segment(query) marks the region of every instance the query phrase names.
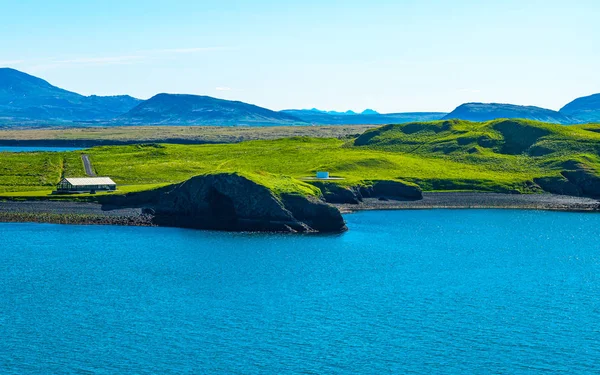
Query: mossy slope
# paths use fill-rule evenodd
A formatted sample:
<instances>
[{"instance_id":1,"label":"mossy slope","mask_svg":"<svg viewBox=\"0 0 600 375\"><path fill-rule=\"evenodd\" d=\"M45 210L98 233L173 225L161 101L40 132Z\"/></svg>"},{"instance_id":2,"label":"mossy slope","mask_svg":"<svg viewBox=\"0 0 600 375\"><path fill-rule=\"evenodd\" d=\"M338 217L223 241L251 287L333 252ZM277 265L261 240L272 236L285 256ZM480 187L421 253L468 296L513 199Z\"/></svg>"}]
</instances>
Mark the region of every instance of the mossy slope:
<instances>
[{"instance_id":1,"label":"mossy slope","mask_svg":"<svg viewBox=\"0 0 600 375\"><path fill-rule=\"evenodd\" d=\"M539 188L557 192L579 193L585 195L599 195L600 189L595 189L595 183L589 182L596 178L600 169L600 125L589 125L563 126L527 120L502 119L485 122L472 122L460 120L447 120L434 122L391 125L367 131L353 142L354 147L440 158L468 164L475 164L493 169L501 168L507 171L523 172L530 171L536 174L544 174L525 182L525 190L534 191ZM479 179L463 179L451 181L445 178L420 181L434 189L450 189L462 186L467 189L481 189L486 183ZM576 189L569 187L556 188L550 186L561 182L576 184L586 184L587 188Z\"/></svg>"}]
</instances>

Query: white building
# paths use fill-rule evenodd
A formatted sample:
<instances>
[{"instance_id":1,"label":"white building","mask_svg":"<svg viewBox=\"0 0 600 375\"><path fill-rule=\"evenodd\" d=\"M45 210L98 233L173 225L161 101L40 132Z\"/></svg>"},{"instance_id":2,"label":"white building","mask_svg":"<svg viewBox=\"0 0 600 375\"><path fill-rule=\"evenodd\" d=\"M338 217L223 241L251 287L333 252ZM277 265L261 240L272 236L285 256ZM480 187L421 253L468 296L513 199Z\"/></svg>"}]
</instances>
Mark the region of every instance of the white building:
<instances>
[{"instance_id":1,"label":"white building","mask_svg":"<svg viewBox=\"0 0 600 375\"><path fill-rule=\"evenodd\" d=\"M84 193L100 191L112 191L116 190L116 183L111 179L107 177L90 177L88 178L63 178L57 186L57 193Z\"/></svg>"}]
</instances>

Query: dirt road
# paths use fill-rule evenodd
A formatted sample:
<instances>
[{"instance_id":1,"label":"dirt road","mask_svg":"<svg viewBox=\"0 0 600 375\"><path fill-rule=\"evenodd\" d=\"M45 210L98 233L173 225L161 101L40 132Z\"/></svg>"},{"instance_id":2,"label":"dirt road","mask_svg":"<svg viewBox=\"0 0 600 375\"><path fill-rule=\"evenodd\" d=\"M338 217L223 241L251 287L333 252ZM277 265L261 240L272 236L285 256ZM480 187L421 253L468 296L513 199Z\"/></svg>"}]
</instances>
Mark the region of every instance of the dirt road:
<instances>
[{"instance_id":1,"label":"dirt road","mask_svg":"<svg viewBox=\"0 0 600 375\"><path fill-rule=\"evenodd\" d=\"M88 155L84 154L81 155L81 156L84 166L85 172L88 176L92 177L96 177L96 175L93 169Z\"/></svg>"}]
</instances>

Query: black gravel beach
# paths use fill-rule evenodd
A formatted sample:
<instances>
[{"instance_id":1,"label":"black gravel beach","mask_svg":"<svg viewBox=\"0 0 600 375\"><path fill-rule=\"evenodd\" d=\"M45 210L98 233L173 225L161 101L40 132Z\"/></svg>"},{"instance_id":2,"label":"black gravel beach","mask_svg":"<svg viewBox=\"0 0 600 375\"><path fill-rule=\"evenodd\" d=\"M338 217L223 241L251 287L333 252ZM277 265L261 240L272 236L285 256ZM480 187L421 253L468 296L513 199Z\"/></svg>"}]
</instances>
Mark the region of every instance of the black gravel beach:
<instances>
[{"instance_id":1,"label":"black gravel beach","mask_svg":"<svg viewBox=\"0 0 600 375\"><path fill-rule=\"evenodd\" d=\"M335 206L344 213L363 210L408 209L441 209L445 208L460 209L476 208L517 209L551 210L562 211L598 211L600 207L600 201L589 198L548 194L511 194L464 192L434 192L430 193L423 193L423 200L382 200L375 198L368 198L357 204L339 204Z\"/></svg>"},{"instance_id":2,"label":"black gravel beach","mask_svg":"<svg viewBox=\"0 0 600 375\"><path fill-rule=\"evenodd\" d=\"M148 226L152 225L152 216L143 214L141 209L133 208L118 208L114 209L95 203L51 201L4 201L0 203L0 222L32 222L66 224L122 225L137 226Z\"/></svg>"}]
</instances>

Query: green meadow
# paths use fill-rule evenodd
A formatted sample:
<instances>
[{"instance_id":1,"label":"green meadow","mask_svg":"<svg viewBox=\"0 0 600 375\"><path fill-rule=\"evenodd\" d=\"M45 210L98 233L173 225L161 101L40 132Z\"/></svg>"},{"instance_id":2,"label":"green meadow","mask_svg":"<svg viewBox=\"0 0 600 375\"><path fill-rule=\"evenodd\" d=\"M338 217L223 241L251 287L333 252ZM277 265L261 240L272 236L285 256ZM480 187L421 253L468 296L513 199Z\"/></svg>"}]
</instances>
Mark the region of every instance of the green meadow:
<instances>
[{"instance_id":1,"label":"green meadow","mask_svg":"<svg viewBox=\"0 0 600 375\"><path fill-rule=\"evenodd\" d=\"M452 120L432 122L390 125L369 130L355 138L320 138L298 137L270 140L256 140L225 144L185 145L175 144L153 144L95 147L85 151L90 157L94 169L99 176L109 176L119 184L119 193L143 190L183 181L196 175L220 172L235 172L243 174L275 191L295 191L305 194L318 194L306 179L314 175L316 171L329 171L332 176L344 178L336 183L350 186L363 184L373 180L401 180L418 184L424 191L457 190L535 193L542 190L532 181L543 177L562 178L561 171L584 168L597 176L600 169L600 125L561 126L522 120L499 120L481 123ZM62 176L78 177L85 176L80 158L81 151L60 153L0 153L0 194L7 196L26 196L47 195Z\"/></svg>"}]
</instances>

